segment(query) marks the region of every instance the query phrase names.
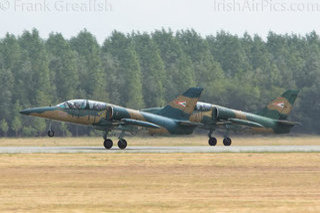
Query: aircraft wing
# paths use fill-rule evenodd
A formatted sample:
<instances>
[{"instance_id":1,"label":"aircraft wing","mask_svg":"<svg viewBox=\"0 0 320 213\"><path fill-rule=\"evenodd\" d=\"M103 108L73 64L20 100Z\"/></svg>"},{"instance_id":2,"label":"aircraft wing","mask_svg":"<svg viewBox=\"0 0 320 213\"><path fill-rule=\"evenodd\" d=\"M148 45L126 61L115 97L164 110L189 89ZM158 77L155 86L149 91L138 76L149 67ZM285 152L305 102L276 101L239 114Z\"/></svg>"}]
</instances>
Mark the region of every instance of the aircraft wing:
<instances>
[{"instance_id":1,"label":"aircraft wing","mask_svg":"<svg viewBox=\"0 0 320 213\"><path fill-rule=\"evenodd\" d=\"M229 121L230 121L234 124L247 126L250 127L254 127L263 128L264 126L256 122L245 120L233 118L230 118Z\"/></svg>"},{"instance_id":2,"label":"aircraft wing","mask_svg":"<svg viewBox=\"0 0 320 213\"><path fill-rule=\"evenodd\" d=\"M245 120L235 118L231 118L226 121L218 122L217 121L217 125L223 126L228 125L237 125L249 127L254 127L263 128L264 126L256 122Z\"/></svg>"},{"instance_id":3,"label":"aircraft wing","mask_svg":"<svg viewBox=\"0 0 320 213\"><path fill-rule=\"evenodd\" d=\"M204 125L201 123L186 121L178 121L177 123L182 126L195 127L200 127Z\"/></svg>"},{"instance_id":4,"label":"aircraft wing","mask_svg":"<svg viewBox=\"0 0 320 213\"><path fill-rule=\"evenodd\" d=\"M291 126L300 125L301 127L302 124L298 122L294 122L285 120L278 120L277 123L283 125Z\"/></svg>"},{"instance_id":5,"label":"aircraft wing","mask_svg":"<svg viewBox=\"0 0 320 213\"><path fill-rule=\"evenodd\" d=\"M123 124L128 125L132 125L144 127L149 128L161 128L161 127L153 123L145 121L138 120L125 118L120 120L122 121L120 122L123 122Z\"/></svg>"}]
</instances>

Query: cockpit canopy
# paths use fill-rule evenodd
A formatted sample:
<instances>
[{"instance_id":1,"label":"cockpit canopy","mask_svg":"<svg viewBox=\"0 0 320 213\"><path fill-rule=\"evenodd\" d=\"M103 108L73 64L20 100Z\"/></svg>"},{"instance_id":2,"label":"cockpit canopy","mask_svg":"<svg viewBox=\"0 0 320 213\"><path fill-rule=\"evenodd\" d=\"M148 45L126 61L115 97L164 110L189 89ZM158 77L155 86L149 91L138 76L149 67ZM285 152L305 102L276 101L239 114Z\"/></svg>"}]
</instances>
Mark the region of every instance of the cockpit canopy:
<instances>
[{"instance_id":1,"label":"cockpit canopy","mask_svg":"<svg viewBox=\"0 0 320 213\"><path fill-rule=\"evenodd\" d=\"M56 106L61 108L68 109L76 109L81 110L79 109L86 110L84 109L96 110L101 111L106 109L107 108L107 104L102 102L95 101L82 99L77 99L75 100L70 100L59 104Z\"/></svg>"}]
</instances>

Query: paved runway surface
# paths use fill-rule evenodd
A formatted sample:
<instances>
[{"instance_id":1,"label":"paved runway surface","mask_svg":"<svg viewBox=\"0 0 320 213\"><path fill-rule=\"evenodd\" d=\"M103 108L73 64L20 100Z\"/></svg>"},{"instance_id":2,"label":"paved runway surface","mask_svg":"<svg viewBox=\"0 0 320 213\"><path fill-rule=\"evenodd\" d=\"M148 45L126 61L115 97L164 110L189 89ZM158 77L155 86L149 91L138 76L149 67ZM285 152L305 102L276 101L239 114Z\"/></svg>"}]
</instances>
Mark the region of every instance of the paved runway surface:
<instances>
[{"instance_id":1,"label":"paved runway surface","mask_svg":"<svg viewBox=\"0 0 320 213\"><path fill-rule=\"evenodd\" d=\"M157 147L143 146L134 146L132 147L128 146L125 150L121 150L116 147L112 148L111 150L107 150L102 147L91 146L81 147L73 146L75 147L64 147L59 147L0 147L0 153L4 154L7 153L229 153L236 153L267 152L320 152L320 146L232 146L228 147L220 146L215 147L203 146L182 146L178 147L172 146L161 146Z\"/></svg>"}]
</instances>

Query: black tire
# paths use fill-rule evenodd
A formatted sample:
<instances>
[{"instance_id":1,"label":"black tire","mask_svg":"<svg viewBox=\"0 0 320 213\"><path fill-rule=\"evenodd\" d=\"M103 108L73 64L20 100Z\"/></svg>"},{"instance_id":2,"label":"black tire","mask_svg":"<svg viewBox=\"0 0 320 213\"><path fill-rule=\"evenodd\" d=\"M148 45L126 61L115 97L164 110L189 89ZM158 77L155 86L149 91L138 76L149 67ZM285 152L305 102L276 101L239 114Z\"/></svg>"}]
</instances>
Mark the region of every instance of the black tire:
<instances>
[{"instance_id":1,"label":"black tire","mask_svg":"<svg viewBox=\"0 0 320 213\"><path fill-rule=\"evenodd\" d=\"M217 142L217 139L214 137L210 137L208 142L210 146L216 146Z\"/></svg>"},{"instance_id":2,"label":"black tire","mask_svg":"<svg viewBox=\"0 0 320 213\"><path fill-rule=\"evenodd\" d=\"M48 133L47 133L49 137L54 137L55 133L53 130L48 130Z\"/></svg>"},{"instance_id":3,"label":"black tire","mask_svg":"<svg viewBox=\"0 0 320 213\"><path fill-rule=\"evenodd\" d=\"M230 146L232 142L231 138L227 137L223 139L223 142L224 146Z\"/></svg>"},{"instance_id":4,"label":"black tire","mask_svg":"<svg viewBox=\"0 0 320 213\"><path fill-rule=\"evenodd\" d=\"M104 142L104 147L107 149L111 149L113 145L113 141L110 139L106 139Z\"/></svg>"},{"instance_id":5,"label":"black tire","mask_svg":"<svg viewBox=\"0 0 320 213\"><path fill-rule=\"evenodd\" d=\"M120 139L118 142L118 147L123 150L124 149L127 147L127 141L124 139Z\"/></svg>"}]
</instances>

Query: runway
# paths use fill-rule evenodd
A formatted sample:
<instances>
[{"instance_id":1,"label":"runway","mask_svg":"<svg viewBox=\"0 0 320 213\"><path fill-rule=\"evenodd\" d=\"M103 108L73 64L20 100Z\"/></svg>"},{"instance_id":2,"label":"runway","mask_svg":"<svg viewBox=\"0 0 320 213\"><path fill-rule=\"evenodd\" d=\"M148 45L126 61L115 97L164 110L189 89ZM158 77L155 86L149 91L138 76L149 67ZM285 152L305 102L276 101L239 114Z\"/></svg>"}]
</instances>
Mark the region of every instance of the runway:
<instances>
[{"instance_id":1,"label":"runway","mask_svg":"<svg viewBox=\"0 0 320 213\"><path fill-rule=\"evenodd\" d=\"M232 146L228 147L220 146L213 147L205 146L160 146L156 147L148 146L129 146L124 150L120 150L119 148L115 147L110 150L103 149L105 147L89 146L82 146L64 147L66 146L55 147L0 147L0 154L37 153L107 153L171 153L264 153L299 152L320 152L320 146L309 146L304 146Z\"/></svg>"}]
</instances>

